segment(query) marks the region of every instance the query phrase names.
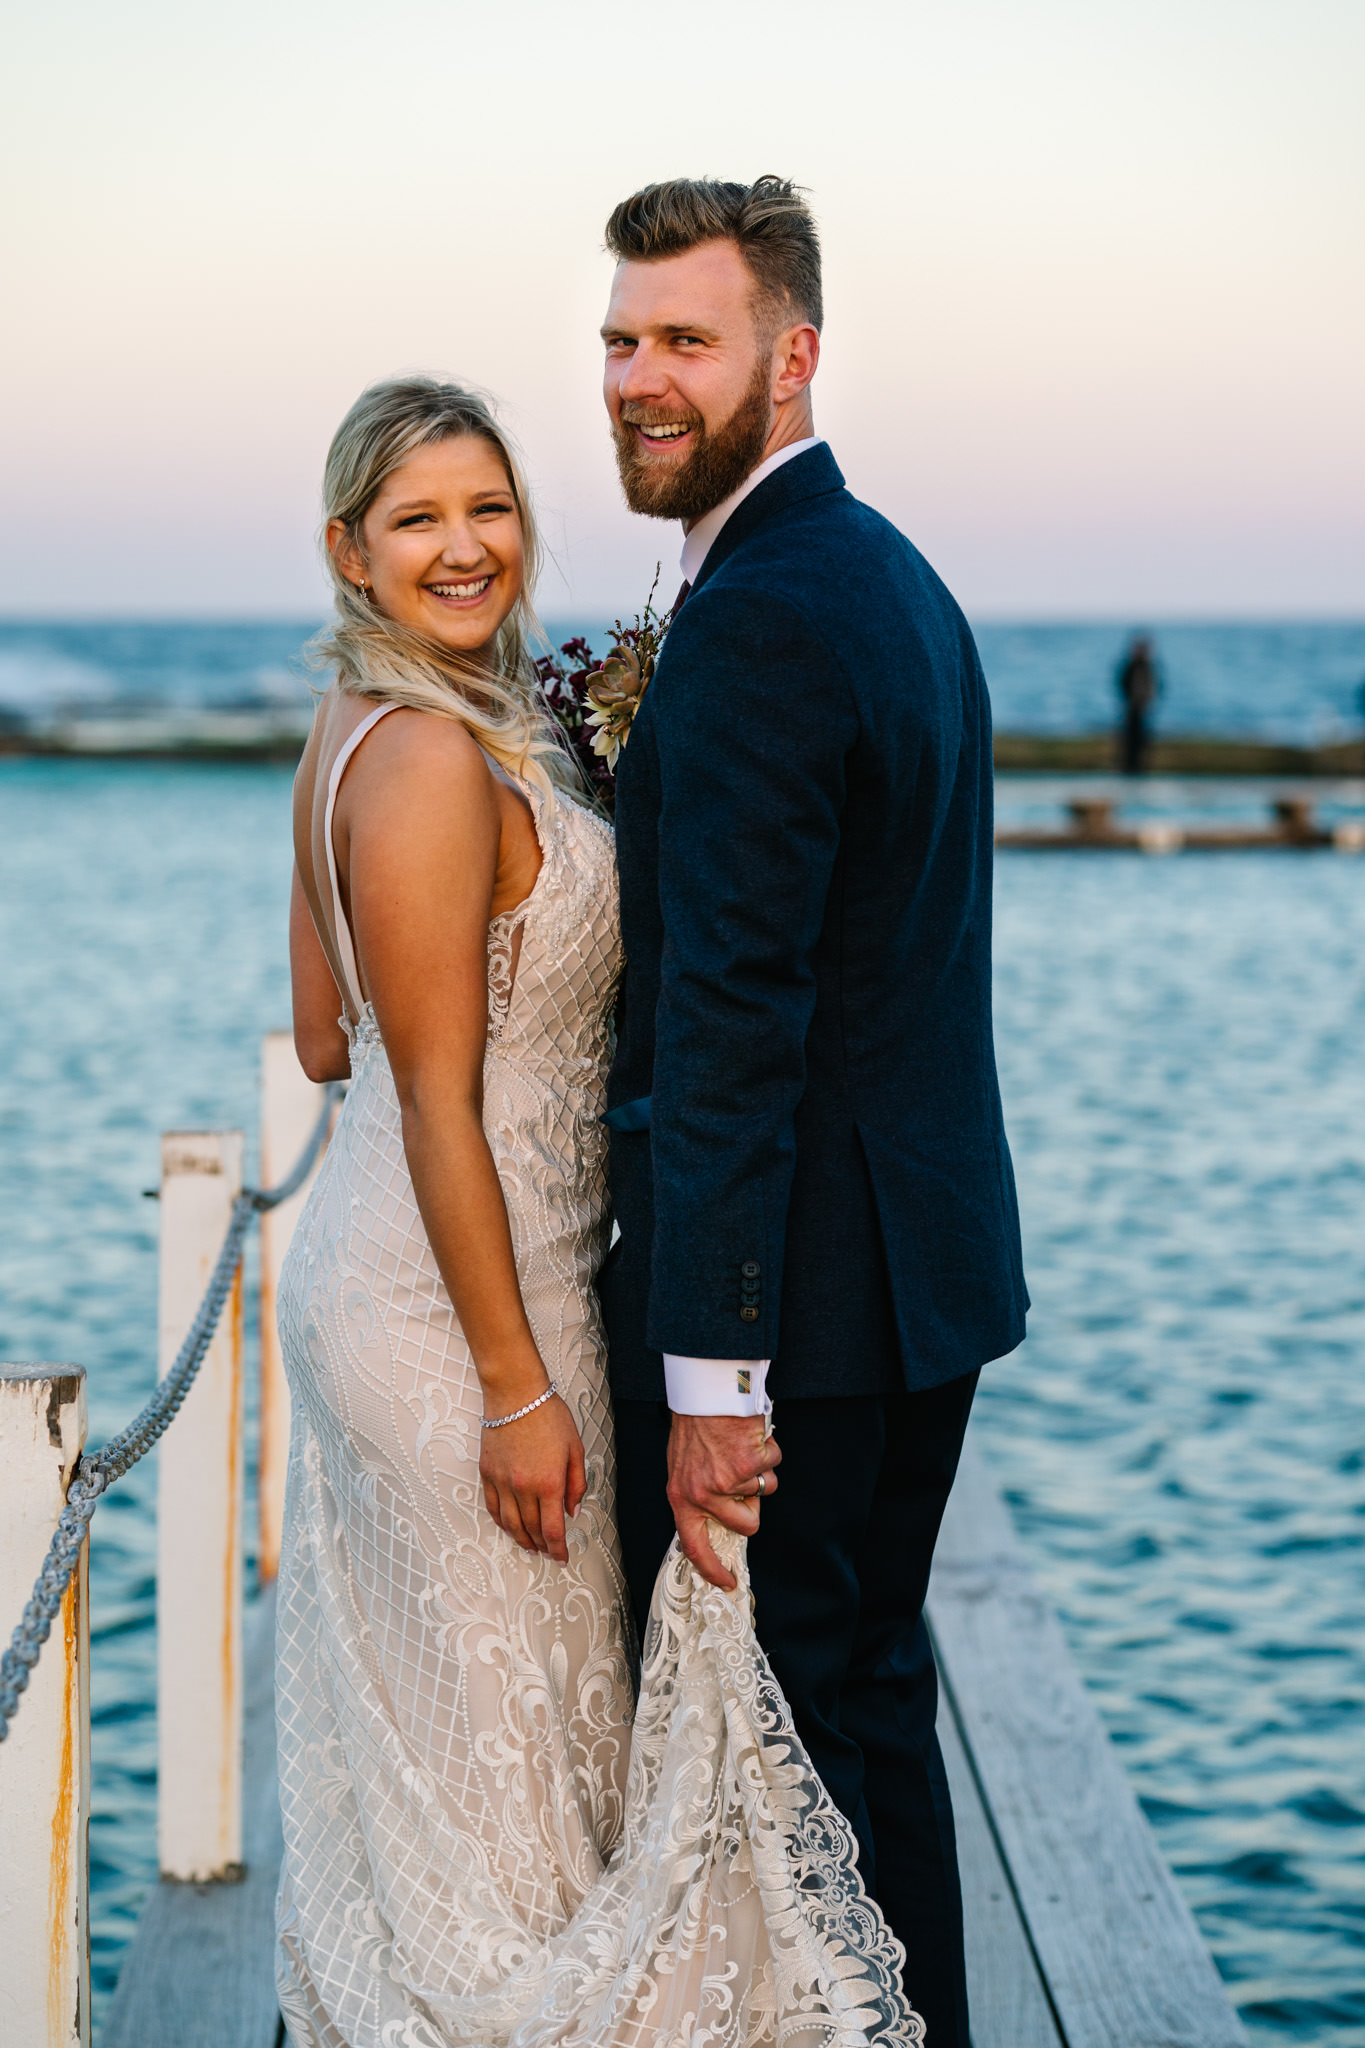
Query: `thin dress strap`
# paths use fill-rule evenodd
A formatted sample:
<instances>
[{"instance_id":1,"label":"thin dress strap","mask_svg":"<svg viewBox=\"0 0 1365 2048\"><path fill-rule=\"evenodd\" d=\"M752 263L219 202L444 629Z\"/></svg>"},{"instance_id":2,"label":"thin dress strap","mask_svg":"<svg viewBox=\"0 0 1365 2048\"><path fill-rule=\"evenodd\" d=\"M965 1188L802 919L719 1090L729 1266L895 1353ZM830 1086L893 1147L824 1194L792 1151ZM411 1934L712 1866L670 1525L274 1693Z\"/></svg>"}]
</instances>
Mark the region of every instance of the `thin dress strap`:
<instances>
[{"instance_id":1,"label":"thin dress strap","mask_svg":"<svg viewBox=\"0 0 1365 2048\"><path fill-rule=\"evenodd\" d=\"M340 895L337 865L333 837L333 819L339 786L346 767L357 748L373 727L389 712L399 707L391 702L379 706L355 727L338 752L330 772L324 819L324 836L334 915L335 941L345 983L344 993L357 1020L361 1018L366 1007L360 984L352 936Z\"/></svg>"}]
</instances>

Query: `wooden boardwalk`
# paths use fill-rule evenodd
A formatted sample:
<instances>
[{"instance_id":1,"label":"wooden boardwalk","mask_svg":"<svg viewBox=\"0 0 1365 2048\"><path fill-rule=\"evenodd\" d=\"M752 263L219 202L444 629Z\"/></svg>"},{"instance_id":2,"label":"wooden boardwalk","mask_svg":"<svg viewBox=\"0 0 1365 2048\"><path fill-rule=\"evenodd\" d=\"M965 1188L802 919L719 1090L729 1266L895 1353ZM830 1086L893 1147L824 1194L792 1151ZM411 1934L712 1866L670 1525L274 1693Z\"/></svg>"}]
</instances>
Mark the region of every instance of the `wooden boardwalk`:
<instances>
[{"instance_id":1,"label":"wooden boardwalk","mask_svg":"<svg viewBox=\"0 0 1365 2048\"><path fill-rule=\"evenodd\" d=\"M1056 1618L1038 1592L1006 1510L969 1436L936 1555L928 1610L942 1682L940 1732L951 1781L962 1871L974 2048L1246 2048L1246 2035L1075 1669Z\"/></svg>"},{"instance_id":2,"label":"wooden boardwalk","mask_svg":"<svg viewBox=\"0 0 1365 2048\"><path fill-rule=\"evenodd\" d=\"M1037 1591L1003 1504L970 1439L939 1543L929 1615L942 1677L940 1732L953 1793L963 1882L974 2048L1246 2048L1246 2036L1071 1662L1058 1623ZM247 1658L245 1881L235 1886L159 1885L146 1907L102 2035L99 2048L284 2048L272 1977L273 1898L281 1850L275 1783L270 1661L274 1595L266 1594L250 1618Z\"/></svg>"},{"instance_id":3,"label":"wooden boardwalk","mask_svg":"<svg viewBox=\"0 0 1365 2048\"><path fill-rule=\"evenodd\" d=\"M204 1885L161 1882L147 1898L97 2048L283 2048L285 2037L276 1999L273 1968L275 1890L283 1851L275 1770L273 1659L275 1592L271 1585L249 1615L245 1664L243 1847L246 1875L242 1882Z\"/></svg>"}]
</instances>

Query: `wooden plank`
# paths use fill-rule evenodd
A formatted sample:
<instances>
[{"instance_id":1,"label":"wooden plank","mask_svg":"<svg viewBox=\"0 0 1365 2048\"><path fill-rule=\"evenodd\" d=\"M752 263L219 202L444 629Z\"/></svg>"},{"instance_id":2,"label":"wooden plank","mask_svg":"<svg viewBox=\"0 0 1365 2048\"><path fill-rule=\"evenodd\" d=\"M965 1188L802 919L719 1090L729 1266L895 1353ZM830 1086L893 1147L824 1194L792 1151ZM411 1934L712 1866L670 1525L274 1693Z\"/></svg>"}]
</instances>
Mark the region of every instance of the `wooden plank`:
<instances>
[{"instance_id":1,"label":"wooden plank","mask_svg":"<svg viewBox=\"0 0 1365 2048\"><path fill-rule=\"evenodd\" d=\"M937 1731L950 1784L962 1888L972 2048L1065 2048L966 1753L946 1685L941 1684Z\"/></svg>"},{"instance_id":2,"label":"wooden plank","mask_svg":"<svg viewBox=\"0 0 1365 2048\"><path fill-rule=\"evenodd\" d=\"M242 1883L182 1884L162 1881L149 1897L127 1957L101 2038L100 2048L279 2048L281 2024L274 1984L274 1904L282 1852L275 1760L273 1664L275 1589L271 1585L257 1604L247 1633L243 1832L246 1874Z\"/></svg>"},{"instance_id":3,"label":"wooden plank","mask_svg":"<svg viewBox=\"0 0 1365 2048\"><path fill-rule=\"evenodd\" d=\"M0 2042L26 2048L87 2048L91 2039L88 1924L89 1658L87 1543L0 1751ZM23 1612L56 1528L86 1433L86 1375L78 1365L0 1365L0 1640L8 1648L9 1632Z\"/></svg>"},{"instance_id":4,"label":"wooden plank","mask_svg":"<svg viewBox=\"0 0 1365 2048\"><path fill-rule=\"evenodd\" d=\"M243 1395L241 1275L239 1270L212 1342L158 1458L158 1855L162 1875L188 1881L231 1876L241 1861ZM163 1135L160 1213L159 1358L164 1378L197 1314L222 1246L242 1179L244 1141L241 1132L188 1132Z\"/></svg>"},{"instance_id":5,"label":"wooden plank","mask_svg":"<svg viewBox=\"0 0 1365 2048\"><path fill-rule=\"evenodd\" d=\"M1032 1580L1006 1510L969 1438L935 1558L929 1612L941 1669L949 1686L963 1740L1067 2048L1246 2048L1246 2036L1075 1670L1058 1623Z\"/></svg>"}]
</instances>

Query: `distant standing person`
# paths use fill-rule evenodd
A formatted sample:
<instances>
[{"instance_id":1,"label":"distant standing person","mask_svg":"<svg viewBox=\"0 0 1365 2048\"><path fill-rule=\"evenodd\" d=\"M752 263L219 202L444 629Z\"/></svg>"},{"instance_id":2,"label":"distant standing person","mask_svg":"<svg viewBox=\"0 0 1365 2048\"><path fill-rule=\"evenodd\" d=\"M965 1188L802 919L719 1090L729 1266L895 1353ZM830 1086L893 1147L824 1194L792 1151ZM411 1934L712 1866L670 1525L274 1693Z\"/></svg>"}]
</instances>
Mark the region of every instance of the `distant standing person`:
<instances>
[{"instance_id":1,"label":"distant standing person","mask_svg":"<svg viewBox=\"0 0 1365 2048\"><path fill-rule=\"evenodd\" d=\"M1124 708L1120 739L1120 763L1123 774L1136 775L1145 772L1150 744L1150 712L1160 689L1152 642L1146 635L1137 635L1133 639L1117 672L1116 683Z\"/></svg>"}]
</instances>

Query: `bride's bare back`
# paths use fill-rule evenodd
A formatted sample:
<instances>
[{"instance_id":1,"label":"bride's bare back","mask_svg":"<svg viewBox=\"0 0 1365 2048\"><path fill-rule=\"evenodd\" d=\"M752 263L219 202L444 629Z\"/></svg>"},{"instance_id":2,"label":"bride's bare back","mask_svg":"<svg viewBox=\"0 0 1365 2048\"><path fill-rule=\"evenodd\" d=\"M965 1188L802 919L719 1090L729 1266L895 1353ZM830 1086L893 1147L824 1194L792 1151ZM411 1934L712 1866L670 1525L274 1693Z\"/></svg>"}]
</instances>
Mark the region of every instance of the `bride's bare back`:
<instances>
[{"instance_id":1,"label":"bride's bare back","mask_svg":"<svg viewBox=\"0 0 1365 2048\"><path fill-rule=\"evenodd\" d=\"M352 818L370 802L388 808L394 795L403 803L416 794L444 805L448 780L452 793L472 775L479 799L470 820L477 858L464 872L432 878L439 889L482 892L490 829L496 833L492 886L485 906L485 923L512 910L528 896L541 866L541 854L529 801L513 780L488 760L461 726L433 734L431 728L446 722L410 709L400 722L391 722L347 769L336 799L333 839L343 907L349 915ZM345 1044L334 1021L337 997L344 999L340 954L330 902L324 818L332 766L353 732L376 707L375 700L340 692L334 685L321 700L294 785L294 837L296 861L302 890L333 986L314 992L311 982L295 996L295 1029L333 1053ZM393 787L413 749L434 748L442 756L436 771L416 791L410 783ZM414 836L420 836L428 820L414 819ZM300 935L300 954L306 953L306 932ZM477 787L486 775L490 792ZM341 1077L317 1072L314 1079ZM369 996L362 967L361 988Z\"/></svg>"}]
</instances>

